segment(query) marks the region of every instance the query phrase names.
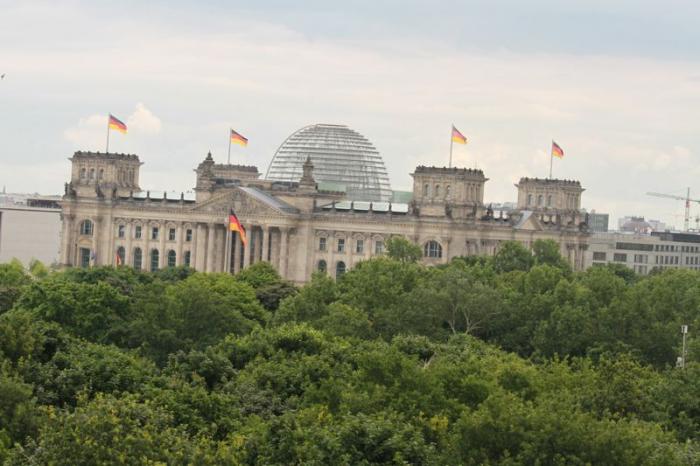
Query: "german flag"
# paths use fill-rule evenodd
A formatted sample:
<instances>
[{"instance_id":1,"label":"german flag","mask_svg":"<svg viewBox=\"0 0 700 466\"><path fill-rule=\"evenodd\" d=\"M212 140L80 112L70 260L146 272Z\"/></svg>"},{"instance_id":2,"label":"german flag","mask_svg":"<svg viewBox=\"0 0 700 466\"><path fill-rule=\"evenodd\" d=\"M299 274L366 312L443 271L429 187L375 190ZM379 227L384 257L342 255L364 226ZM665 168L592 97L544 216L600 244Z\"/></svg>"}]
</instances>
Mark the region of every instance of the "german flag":
<instances>
[{"instance_id":1,"label":"german flag","mask_svg":"<svg viewBox=\"0 0 700 466\"><path fill-rule=\"evenodd\" d=\"M467 139L453 124L452 128L452 132L451 137L453 142L460 144L467 144Z\"/></svg>"},{"instance_id":2,"label":"german flag","mask_svg":"<svg viewBox=\"0 0 700 466\"><path fill-rule=\"evenodd\" d=\"M563 158L564 156L564 152L563 150L556 142L552 141L552 147L551 152L552 156L559 158Z\"/></svg>"},{"instance_id":3,"label":"german flag","mask_svg":"<svg viewBox=\"0 0 700 466\"><path fill-rule=\"evenodd\" d=\"M122 122L122 121L110 114L109 115L108 125L109 129L113 129L118 131L124 134L127 133L127 128L126 124Z\"/></svg>"},{"instance_id":4,"label":"german flag","mask_svg":"<svg viewBox=\"0 0 700 466\"><path fill-rule=\"evenodd\" d=\"M245 246L247 242L246 233L244 228L241 224L236 215L233 209L231 207L228 219L229 230L232 232L238 232L242 243Z\"/></svg>"},{"instance_id":5,"label":"german flag","mask_svg":"<svg viewBox=\"0 0 700 466\"><path fill-rule=\"evenodd\" d=\"M242 146L247 146L248 141L249 140L231 128L230 132L231 130L230 138L231 142L238 144Z\"/></svg>"}]
</instances>

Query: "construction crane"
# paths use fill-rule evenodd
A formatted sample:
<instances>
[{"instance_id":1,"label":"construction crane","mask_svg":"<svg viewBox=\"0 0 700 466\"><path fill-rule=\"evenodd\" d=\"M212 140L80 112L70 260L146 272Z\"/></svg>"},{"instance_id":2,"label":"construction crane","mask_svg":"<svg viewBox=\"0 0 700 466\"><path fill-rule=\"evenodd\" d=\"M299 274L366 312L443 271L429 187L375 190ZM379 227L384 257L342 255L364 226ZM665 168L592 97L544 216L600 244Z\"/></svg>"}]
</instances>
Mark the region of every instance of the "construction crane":
<instances>
[{"instance_id":1,"label":"construction crane","mask_svg":"<svg viewBox=\"0 0 700 466\"><path fill-rule=\"evenodd\" d=\"M700 200L690 198L690 188L687 188L687 194L685 197L676 195L665 194L661 193L648 192L645 194L652 196L672 199L685 201L684 230L685 232L689 231L690 213L690 203L695 202L700 203Z\"/></svg>"}]
</instances>

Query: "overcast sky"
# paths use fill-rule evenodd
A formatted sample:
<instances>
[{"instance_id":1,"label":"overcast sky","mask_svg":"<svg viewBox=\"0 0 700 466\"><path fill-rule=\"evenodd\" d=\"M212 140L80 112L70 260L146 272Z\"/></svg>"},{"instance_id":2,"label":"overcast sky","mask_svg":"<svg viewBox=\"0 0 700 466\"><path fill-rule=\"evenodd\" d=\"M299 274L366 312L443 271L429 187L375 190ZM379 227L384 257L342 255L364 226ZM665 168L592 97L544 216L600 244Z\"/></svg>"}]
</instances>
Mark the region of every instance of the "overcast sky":
<instances>
[{"instance_id":1,"label":"overcast sky","mask_svg":"<svg viewBox=\"0 0 700 466\"><path fill-rule=\"evenodd\" d=\"M128 135L111 134L110 150L139 154L143 163L141 179L143 189L191 190L195 182L192 170L211 149L215 159L225 163L229 126L250 138L248 148L233 147L234 162L257 165L263 174L279 144L294 131L310 123L345 123L371 140L385 159L393 189L411 189L410 173L416 165L448 165L450 124L454 123L470 140L468 146L454 146L455 165L482 168L487 176L486 202L515 201L515 183L522 176L548 176L550 143L553 138L566 152L563 160L554 160L554 177L580 180L585 189L583 207L617 216L636 214L682 226L683 202L645 196L647 190L682 195L687 187L700 200L700 1L545 1L541 0L441 1L227 1L112 2L0 1L0 73L7 74L0 82L0 183L13 192L61 193L71 171L67 159L75 150L104 150L106 117L109 111L129 124ZM700 215L700 204L692 205L693 216Z\"/></svg>"}]
</instances>

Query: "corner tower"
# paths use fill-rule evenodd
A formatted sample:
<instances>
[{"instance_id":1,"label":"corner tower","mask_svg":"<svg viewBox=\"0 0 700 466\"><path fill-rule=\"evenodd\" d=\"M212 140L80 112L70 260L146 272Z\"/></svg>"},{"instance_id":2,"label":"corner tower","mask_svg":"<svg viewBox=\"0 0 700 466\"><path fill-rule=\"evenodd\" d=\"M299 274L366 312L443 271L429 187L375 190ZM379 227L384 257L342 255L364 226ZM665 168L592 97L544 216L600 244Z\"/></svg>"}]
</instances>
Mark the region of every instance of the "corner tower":
<instances>
[{"instance_id":1,"label":"corner tower","mask_svg":"<svg viewBox=\"0 0 700 466\"><path fill-rule=\"evenodd\" d=\"M517 208L521 210L543 211L550 210L562 211L566 210L573 211L578 211L581 207L581 195L584 190L581 186L579 181L571 180L549 179L529 178L525 177L520 179L519 183L515 185L518 189L518 197Z\"/></svg>"},{"instance_id":2,"label":"corner tower","mask_svg":"<svg viewBox=\"0 0 700 466\"><path fill-rule=\"evenodd\" d=\"M462 218L467 217L477 209L483 206L484 186L487 180L481 170L461 168L454 168L418 166L411 175L414 181L413 192L413 200L416 206L421 211L421 215L429 215L442 216L449 210L454 217Z\"/></svg>"},{"instance_id":3,"label":"corner tower","mask_svg":"<svg viewBox=\"0 0 700 466\"><path fill-rule=\"evenodd\" d=\"M127 154L89 152L78 151L69 159L72 163L71 185L78 195L88 197L92 196L109 195L114 193L120 196L128 196L131 191L140 191L139 182L139 172L141 163L137 155Z\"/></svg>"}]
</instances>

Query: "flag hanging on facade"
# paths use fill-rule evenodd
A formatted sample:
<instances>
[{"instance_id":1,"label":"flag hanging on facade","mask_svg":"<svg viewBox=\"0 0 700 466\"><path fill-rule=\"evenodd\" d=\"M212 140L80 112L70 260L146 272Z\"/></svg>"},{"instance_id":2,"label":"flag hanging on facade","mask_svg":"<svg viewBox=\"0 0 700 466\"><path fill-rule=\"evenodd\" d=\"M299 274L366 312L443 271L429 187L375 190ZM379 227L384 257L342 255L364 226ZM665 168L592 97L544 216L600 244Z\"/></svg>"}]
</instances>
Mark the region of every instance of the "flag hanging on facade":
<instances>
[{"instance_id":1,"label":"flag hanging on facade","mask_svg":"<svg viewBox=\"0 0 700 466\"><path fill-rule=\"evenodd\" d=\"M242 243L245 246L247 242L246 233L245 229L241 224L236 215L233 209L231 207L230 212L228 219L229 229L232 232L238 232Z\"/></svg>"},{"instance_id":2,"label":"flag hanging on facade","mask_svg":"<svg viewBox=\"0 0 700 466\"><path fill-rule=\"evenodd\" d=\"M552 147L551 152L552 156L559 158L563 158L564 156L564 152L563 150L556 142L552 141Z\"/></svg>"},{"instance_id":3,"label":"flag hanging on facade","mask_svg":"<svg viewBox=\"0 0 700 466\"><path fill-rule=\"evenodd\" d=\"M230 138L231 142L238 144L242 146L247 146L248 141L249 140L231 128L230 132L231 130Z\"/></svg>"},{"instance_id":4,"label":"flag hanging on facade","mask_svg":"<svg viewBox=\"0 0 700 466\"><path fill-rule=\"evenodd\" d=\"M127 128L126 124L122 122L122 121L110 114L109 115L109 120L108 125L109 129L113 129L118 131L124 134L127 133Z\"/></svg>"},{"instance_id":5,"label":"flag hanging on facade","mask_svg":"<svg viewBox=\"0 0 700 466\"><path fill-rule=\"evenodd\" d=\"M116 252L115 258L115 262L116 266L121 266L122 264L122 259L118 252L117 254Z\"/></svg>"},{"instance_id":6,"label":"flag hanging on facade","mask_svg":"<svg viewBox=\"0 0 700 466\"><path fill-rule=\"evenodd\" d=\"M467 139L453 124L452 129L452 141L459 144L467 144Z\"/></svg>"}]
</instances>

